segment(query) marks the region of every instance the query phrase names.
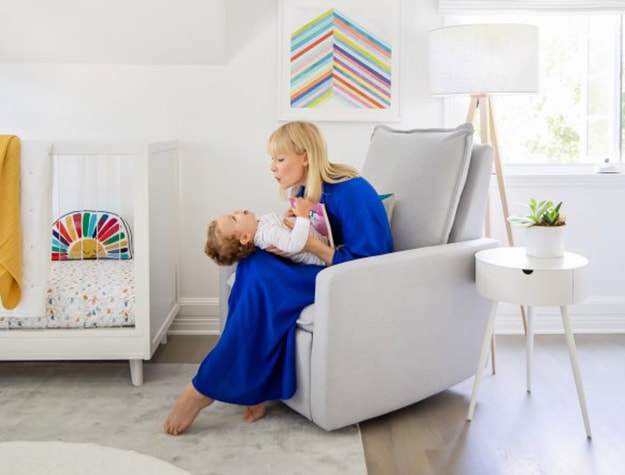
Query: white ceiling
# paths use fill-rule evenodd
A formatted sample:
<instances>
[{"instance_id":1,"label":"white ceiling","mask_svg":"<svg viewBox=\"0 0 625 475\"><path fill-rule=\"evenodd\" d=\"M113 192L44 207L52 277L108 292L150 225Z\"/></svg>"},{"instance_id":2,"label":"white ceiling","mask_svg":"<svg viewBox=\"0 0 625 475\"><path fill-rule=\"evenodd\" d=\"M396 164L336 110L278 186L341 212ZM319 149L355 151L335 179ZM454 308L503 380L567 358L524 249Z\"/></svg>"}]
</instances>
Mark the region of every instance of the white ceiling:
<instances>
[{"instance_id":1,"label":"white ceiling","mask_svg":"<svg viewBox=\"0 0 625 475\"><path fill-rule=\"evenodd\" d=\"M0 63L78 63L101 64L222 64L226 57L225 25L226 21L225 6L226 0L0 0Z\"/></svg>"}]
</instances>

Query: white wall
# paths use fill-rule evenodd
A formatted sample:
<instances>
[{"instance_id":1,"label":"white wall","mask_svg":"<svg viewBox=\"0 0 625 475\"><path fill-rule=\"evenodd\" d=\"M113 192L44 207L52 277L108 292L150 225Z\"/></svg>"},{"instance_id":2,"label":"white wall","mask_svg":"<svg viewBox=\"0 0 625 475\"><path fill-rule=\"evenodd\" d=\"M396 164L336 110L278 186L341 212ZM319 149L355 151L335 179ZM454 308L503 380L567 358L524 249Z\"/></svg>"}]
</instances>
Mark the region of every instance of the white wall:
<instances>
[{"instance_id":1,"label":"white wall","mask_svg":"<svg viewBox=\"0 0 625 475\"><path fill-rule=\"evenodd\" d=\"M270 173L266 145L267 137L280 123L277 119L277 0L263 0L249 2L228 0L227 40L228 58L225 64L208 66L181 65L26 64L0 63L0 132L18 134L24 140L70 140L74 139L131 140L177 139L181 147L181 218L182 236L181 291L183 308L180 328L195 328L194 320L184 315L216 316L218 300L217 268L203 253L206 222L211 217L234 208L252 208L260 212L282 208L275 183ZM427 31L440 25L435 10L436 1L406 0L404 9L405 29L401 81L401 103L403 122L394 124L401 128L438 125L442 120L442 104L428 94L426 67ZM319 123L326 135L332 159L359 166L362 162L374 123Z\"/></svg>"},{"instance_id":2,"label":"white wall","mask_svg":"<svg viewBox=\"0 0 625 475\"><path fill-rule=\"evenodd\" d=\"M275 184L268 170L267 137L280 123L277 119L277 0L227 0L227 59L223 65L201 66L98 65L90 64L0 64L0 133L14 133L25 139L69 140L73 139L132 140L177 139L181 148L181 230L182 237L181 292L183 308L175 327L179 331L202 329L216 330L218 295L217 267L203 254L205 227L210 217L234 208L252 208L260 212L282 208ZM442 23L436 12L437 0L404 0L401 75L401 122L392 125L403 128L441 126L443 122L441 99L430 97L427 79L427 32ZM361 166L374 123L319 123L326 135L332 160ZM598 240L582 249L597 257L597 262L610 262L610 249L618 250L619 240L624 234L625 226L617 212L616 222L602 222L602 233L610 238L608 242ZM610 300L621 318L624 313L625 292L621 283L607 286L599 300ZM602 265L599 269L605 282L619 282L618 269ZM606 198L599 187L582 191L589 202ZM553 196L551 192L539 189L536 196ZM616 253L622 270L622 253ZM551 188L552 182L537 186Z\"/></svg>"},{"instance_id":3,"label":"white wall","mask_svg":"<svg viewBox=\"0 0 625 475\"><path fill-rule=\"evenodd\" d=\"M581 169L574 167L567 172L562 169L556 174L507 173L505 181L510 214L523 214L524 210L520 203L527 203L530 198L563 201L562 211L567 217L565 240L565 249L586 256L589 260L588 298L583 302L570 308L573 330L577 332L625 332L625 280L622 273L625 268L625 247L622 242L625 235L625 214L621 211L625 200L625 174L595 174L593 168ZM501 305L496 323L496 331L500 333L519 333L523 331L519 308L511 305ZM544 333L562 333L562 326L559 311L555 308L541 307L536 310L536 331ZM491 193L492 234L503 243L507 243L498 192L493 178ZM524 228L512 226L514 245L524 246Z\"/></svg>"}]
</instances>

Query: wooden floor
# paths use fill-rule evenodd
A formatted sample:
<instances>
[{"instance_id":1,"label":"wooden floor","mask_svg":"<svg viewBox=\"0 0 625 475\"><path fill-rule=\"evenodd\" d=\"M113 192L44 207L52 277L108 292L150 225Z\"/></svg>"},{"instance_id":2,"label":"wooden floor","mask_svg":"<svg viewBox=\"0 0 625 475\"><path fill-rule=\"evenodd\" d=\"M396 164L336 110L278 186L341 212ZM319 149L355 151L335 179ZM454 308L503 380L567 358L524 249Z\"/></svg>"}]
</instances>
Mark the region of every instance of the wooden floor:
<instances>
[{"instance_id":1,"label":"wooden floor","mask_svg":"<svg viewBox=\"0 0 625 475\"><path fill-rule=\"evenodd\" d=\"M625 334L612 335L575 335L593 436L590 440L586 438L564 335L540 335L536 337L532 393L526 393L524 339L520 336L499 336L497 340L497 374L492 376L488 370L484 376L473 421L467 423L466 418L473 378L449 390L401 410L360 424L369 475L487 475L494 474L517 475L545 474L591 475L625 474ZM152 361L162 363L198 363L215 343L217 337L172 336L167 344L159 349Z\"/></svg>"}]
</instances>

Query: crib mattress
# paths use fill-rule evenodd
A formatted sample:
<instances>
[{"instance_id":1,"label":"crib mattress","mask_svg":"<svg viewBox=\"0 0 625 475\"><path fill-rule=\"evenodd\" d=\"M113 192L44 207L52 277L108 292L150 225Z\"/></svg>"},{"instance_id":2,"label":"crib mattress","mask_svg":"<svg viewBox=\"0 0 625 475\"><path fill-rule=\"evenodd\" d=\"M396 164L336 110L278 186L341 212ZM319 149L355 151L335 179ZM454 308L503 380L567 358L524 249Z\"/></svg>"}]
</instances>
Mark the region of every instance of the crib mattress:
<instances>
[{"instance_id":1,"label":"crib mattress","mask_svg":"<svg viewBox=\"0 0 625 475\"><path fill-rule=\"evenodd\" d=\"M135 305L134 260L87 260L85 261L66 261L52 262L48 282L46 316L18 317L0 317L0 329L50 328L106 328L135 326Z\"/></svg>"}]
</instances>

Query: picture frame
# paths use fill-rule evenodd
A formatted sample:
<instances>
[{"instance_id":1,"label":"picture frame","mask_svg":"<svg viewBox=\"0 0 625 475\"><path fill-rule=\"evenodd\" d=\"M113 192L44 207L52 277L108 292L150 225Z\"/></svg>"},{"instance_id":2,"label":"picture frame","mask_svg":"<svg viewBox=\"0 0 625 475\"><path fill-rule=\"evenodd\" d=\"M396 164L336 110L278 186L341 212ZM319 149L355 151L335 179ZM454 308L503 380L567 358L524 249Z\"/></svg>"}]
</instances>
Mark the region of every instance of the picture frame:
<instances>
[{"instance_id":1,"label":"picture frame","mask_svg":"<svg viewBox=\"0 0 625 475\"><path fill-rule=\"evenodd\" d=\"M387 122L400 121L399 105L401 16L401 0L387 0L383 2L372 0L279 0L278 74L279 78L278 95L279 120L286 120Z\"/></svg>"}]
</instances>

